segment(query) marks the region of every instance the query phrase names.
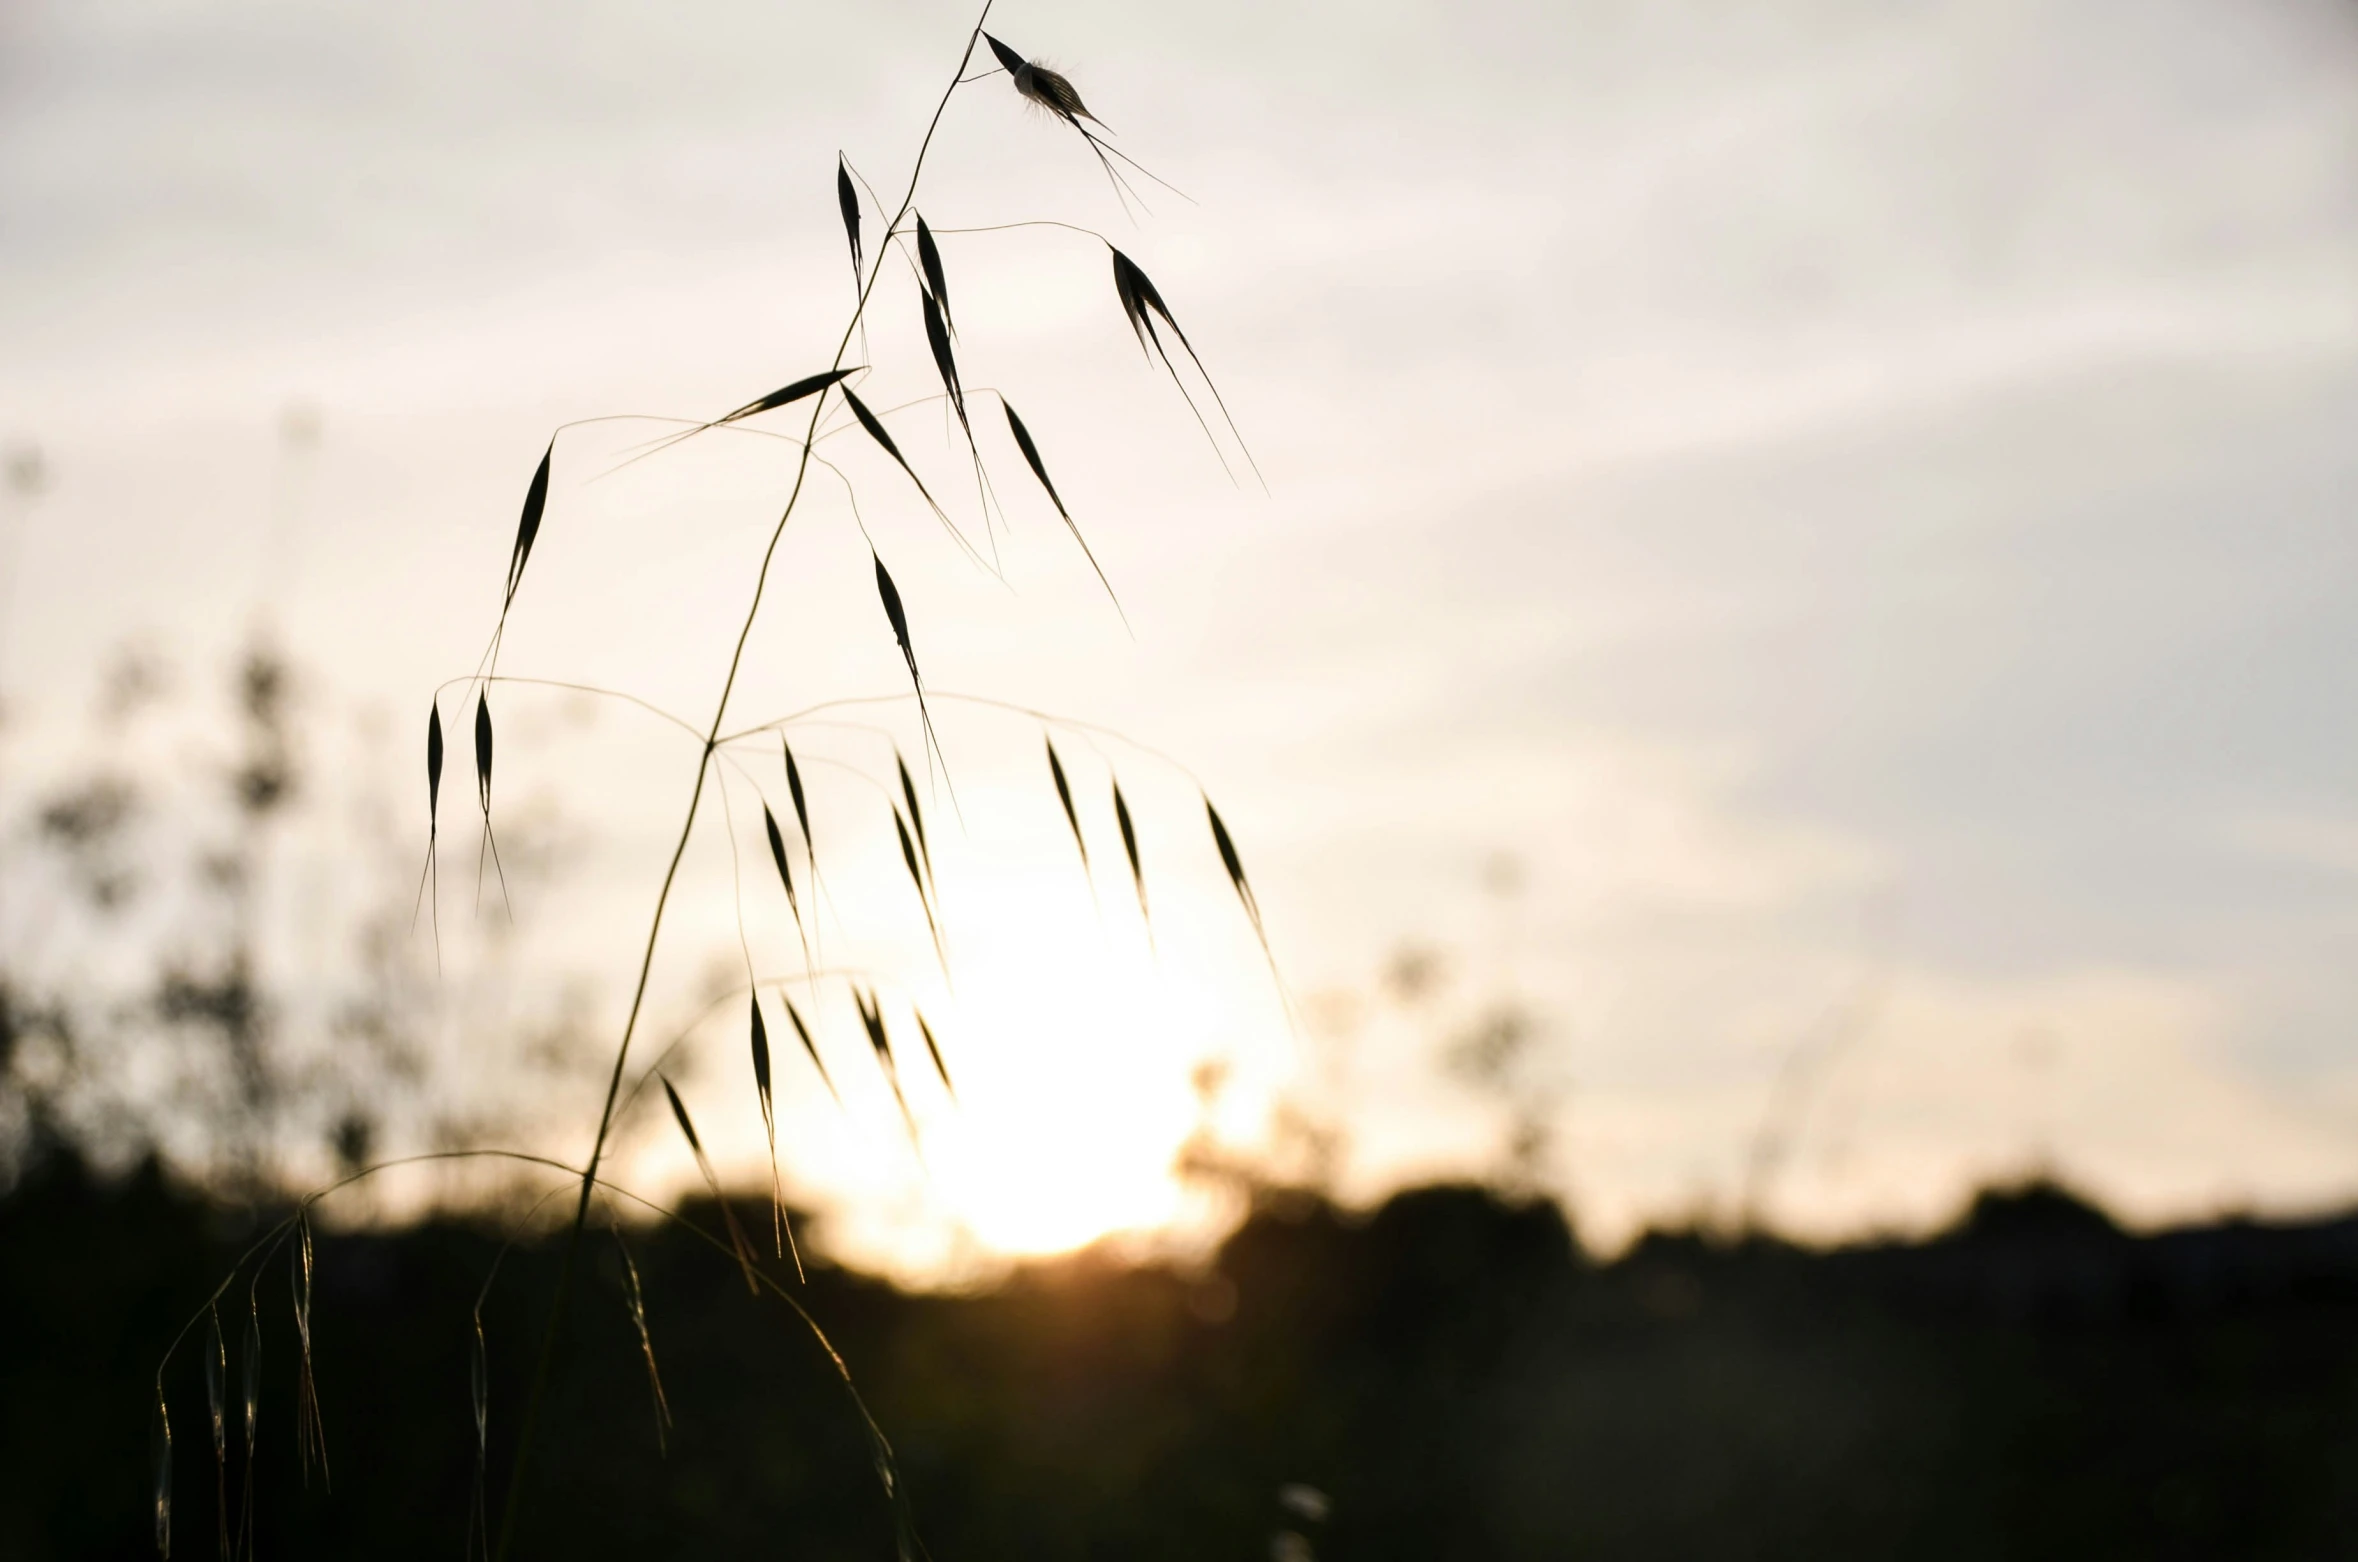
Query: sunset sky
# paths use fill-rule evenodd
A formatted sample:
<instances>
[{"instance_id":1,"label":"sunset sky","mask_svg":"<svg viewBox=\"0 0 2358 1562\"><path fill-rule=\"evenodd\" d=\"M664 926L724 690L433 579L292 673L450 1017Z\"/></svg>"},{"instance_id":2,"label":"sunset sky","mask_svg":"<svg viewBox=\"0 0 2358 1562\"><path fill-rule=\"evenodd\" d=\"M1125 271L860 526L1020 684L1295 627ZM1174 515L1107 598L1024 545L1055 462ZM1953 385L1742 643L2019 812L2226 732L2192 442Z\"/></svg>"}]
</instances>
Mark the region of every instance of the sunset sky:
<instances>
[{"instance_id":1,"label":"sunset sky","mask_svg":"<svg viewBox=\"0 0 2358 1562\"><path fill-rule=\"evenodd\" d=\"M1015 401L1123 602L1128 631L1002 438L984 447L1009 515L1001 584L968 562L856 433L838 441L932 684L1111 727L1159 754L1065 736L1097 873L1085 884L1025 718L946 702L936 712L957 795L931 798L951 980L935 969L874 790L833 768L821 792L822 955L877 970L939 1020L961 1100L910 1081L928 1155L913 1157L838 988L815 1003L845 1106L781 1063L788 1186L827 1211L839 1250L916 1272L1201 1218L1168 1170L1199 1109L1190 1071L1223 1060L1222 1132L1256 1147L1281 1096L1342 1128L1347 1191L1500 1167L1505 1111L1442 1064L1453 1038L1504 1003L1536 1026L1512 1093L1546 1106L1549 1178L1596 1240L1735 1202L1781 1066L1823 1056L1769 1211L1812 1235L1942 1219L1977 1179L2050 1163L2135 1217L2348 1200L2358 1174L2358 12L2341 0L1983 0L1144 7L1006 2L990 30L1069 74L1127 152L1179 189L1132 223L1077 137L990 77L953 99L917 201L937 230L1051 218L1101 230L1151 274L1213 374L1267 483L1231 482L1168 380L1138 355L1095 240L1054 228L943 237L965 378ZM118 646L151 645L201 683L262 620L303 666L323 790L382 788L423 847L417 738L433 688L474 668L491 627L524 485L555 424L608 413L710 416L826 364L851 303L834 159L896 192L972 17L926 0L865 6L27 1L0 10L0 441L43 451L50 488L18 512L0 646L12 791L80 762L90 690ZM598 480L647 425L569 432L500 670L621 688L704 725L793 459L783 442L714 436ZM472 777L446 783L441 912L453 1077L492 1077L499 993L587 981L583 1033L609 1047L696 751L652 717L503 690L500 798L562 847L563 869L522 884L514 939L473 905ZM790 528L730 726L907 685L839 486ZM751 746L729 779L744 885L713 808L664 950L645 1058L700 1014L716 959L782 974L801 959L752 822L776 752ZM739 999L686 1062L682 1086L732 1173L761 1175ZM937 390L906 266L880 283L863 397L881 409ZM1203 831L1200 782L1243 845L1293 1003L1290 1022ZM893 424L943 503L983 541L953 425L920 407ZM290 906L344 893L338 829L314 819L287 853ZM1132 900L1105 791L1110 762L1136 807L1154 904L1152 944ZM642 1104L625 1165L669 1187L690 1163ZM886 736L814 727L797 749L890 777ZM1387 996L1385 970L1406 947L1436 950L1445 980L1420 1000ZM316 452L283 448L288 408L317 417ZM289 909L283 968L313 971ZM553 1135L577 1154L596 1096Z\"/></svg>"}]
</instances>

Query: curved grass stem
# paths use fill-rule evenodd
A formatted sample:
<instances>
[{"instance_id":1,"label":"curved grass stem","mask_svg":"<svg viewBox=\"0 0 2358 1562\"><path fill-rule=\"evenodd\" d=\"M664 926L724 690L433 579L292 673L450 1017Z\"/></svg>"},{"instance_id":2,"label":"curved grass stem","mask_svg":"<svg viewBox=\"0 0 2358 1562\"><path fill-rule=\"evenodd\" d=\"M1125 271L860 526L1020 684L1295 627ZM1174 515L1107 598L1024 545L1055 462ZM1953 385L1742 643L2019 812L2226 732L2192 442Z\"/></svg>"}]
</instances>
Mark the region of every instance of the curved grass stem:
<instances>
[{"instance_id":1,"label":"curved grass stem","mask_svg":"<svg viewBox=\"0 0 2358 1562\"><path fill-rule=\"evenodd\" d=\"M794 482L763 556L752 594L702 746L685 814L654 904L629 1007L612 1066L596 1134L581 1175L580 1191L511 1466L495 1558L505 1562L512 1552L525 1481L557 1341L577 1267L580 1246L613 1124L633 1037L641 1013L669 899L693 831L749 637L758 617L776 550L804 488L811 465L810 444L828 402L828 392L815 395ZM924 163L950 101L965 74L993 4L984 0L951 78L933 112L912 165L900 207L885 226L888 233L897 228L912 208ZM829 368L839 369L860 326L891 246L880 244Z\"/></svg>"}]
</instances>

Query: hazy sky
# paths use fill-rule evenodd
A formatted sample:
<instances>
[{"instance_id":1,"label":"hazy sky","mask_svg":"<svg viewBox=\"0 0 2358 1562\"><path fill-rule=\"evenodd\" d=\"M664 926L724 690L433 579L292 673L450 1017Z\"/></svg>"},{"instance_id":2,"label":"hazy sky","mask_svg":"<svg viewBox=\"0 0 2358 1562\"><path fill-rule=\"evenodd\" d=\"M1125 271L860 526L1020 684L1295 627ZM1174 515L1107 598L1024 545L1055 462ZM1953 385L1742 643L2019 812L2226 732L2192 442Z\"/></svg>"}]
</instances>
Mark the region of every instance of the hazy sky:
<instances>
[{"instance_id":1,"label":"hazy sky","mask_svg":"<svg viewBox=\"0 0 2358 1562\"><path fill-rule=\"evenodd\" d=\"M1050 216L1101 228L1151 272L1218 379L1269 485L1230 485L1179 400L1137 357L1093 241L1056 230L944 238L967 378L1017 399L1124 601L1133 640L1011 463L1005 589L964 562L882 470L857 469L866 517L907 592L933 682L1103 721L1190 764L1244 840L1307 1031L1291 1043L1202 848L1187 784L1135 760L1144 834L1180 862L1149 954L1117 872L1082 890L1024 727L954 718L971 889L944 889L976 1097L935 1175L1006 1186L965 1206L805 1101L805 1192L850 1195L846 1243L944 1242L943 1201L990 1246L1041 1246L1164 1215L1196 1058L1237 1060L1241 1117L1302 1069L1346 1109L1354 1189L1494 1158L1497 1114L1433 1061L1475 1010L1512 995L1540 1021L1526 1092L1557 1101L1553 1169L1595 1232L1732 1197L1779 1065L1797 1045L1835 1044L1774 1209L1814 1231L1937 1217L1972 1179L2043 1154L2137 1215L2344 1197L2358 1184L2358 438L2358 12L2341 0L2144 0L1133 7L1008 3L992 31L1067 70L1128 151L1185 191L1132 227L1076 140L991 79L958 95L919 202L938 229ZM56 477L23 536L0 669L28 753L70 725L104 654L129 636L217 659L264 601L333 707L392 711L403 765L430 687L476 664L530 465L556 422L606 412L714 413L826 362L850 300L831 187L835 151L895 189L969 18L939 5L19 3L0 13L0 435L40 444ZM561 447L550 519L502 669L620 685L703 721L787 466L785 446L717 440L589 482L637 433L601 428ZM542 917L612 1006L694 752L615 714L582 736L603 758L523 773L596 847L567 910ZM898 685L848 513L833 495L793 542L740 709L748 718ZM907 276L889 271L870 345L878 406L928 392ZM1406 942L1450 951L1453 982L1420 1013L1338 1006ZM726 854L694 858L673 985L733 939ZM902 423L944 495L974 504L937 414ZM325 439L307 469L276 453L281 408L316 405ZM738 1084L727 1052L699 1077L716 1114ZM1520 863L1519 895L1484 888L1498 853Z\"/></svg>"}]
</instances>

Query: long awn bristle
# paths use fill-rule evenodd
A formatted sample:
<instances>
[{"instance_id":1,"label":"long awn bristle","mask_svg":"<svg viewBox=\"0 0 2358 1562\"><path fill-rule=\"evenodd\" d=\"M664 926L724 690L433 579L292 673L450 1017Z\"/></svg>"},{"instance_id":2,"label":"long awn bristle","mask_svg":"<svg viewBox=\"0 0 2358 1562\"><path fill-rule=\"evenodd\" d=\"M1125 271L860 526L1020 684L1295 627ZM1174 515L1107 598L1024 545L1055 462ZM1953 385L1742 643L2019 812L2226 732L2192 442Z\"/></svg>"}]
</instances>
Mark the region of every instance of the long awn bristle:
<instances>
[{"instance_id":1,"label":"long awn bristle","mask_svg":"<svg viewBox=\"0 0 2358 1562\"><path fill-rule=\"evenodd\" d=\"M635 1262L618 1222L610 1225L622 1262L625 1285L625 1299L641 1349L652 1396L659 1456L667 1454L667 1441L672 1418L660 1375L644 1304L643 1289Z\"/></svg>"},{"instance_id":2,"label":"long awn bristle","mask_svg":"<svg viewBox=\"0 0 2358 1562\"><path fill-rule=\"evenodd\" d=\"M168 1561L171 1551L173 1449L168 1409L159 1378L156 1396L154 1429L151 1439L152 1499L155 1541L160 1556Z\"/></svg>"},{"instance_id":3,"label":"long awn bristle","mask_svg":"<svg viewBox=\"0 0 2358 1562\"><path fill-rule=\"evenodd\" d=\"M226 1562L230 1554L226 1476L227 1444L227 1422L225 1396L227 1365L226 1348L220 1327L217 1304L208 1305L208 1333L204 1354L204 1372L212 1447L216 1465L216 1508L219 1556Z\"/></svg>"},{"instance_id":4,"label":"long awn bristle","mask_svg":"<svg viewBox=\"0 0 2358 1562\"><path fill-rule=\"evenodd\" d=\"M314 1251L308 1218L297 1216L296 1239L290 1258L290 1281L294 1294L294 1311L299 1345L297 1427L298 1446L306 1482L315 1463L325 1484L331 1484L325 1436L314 1367L312 1317Z\"/></svg>"}]
</instances>

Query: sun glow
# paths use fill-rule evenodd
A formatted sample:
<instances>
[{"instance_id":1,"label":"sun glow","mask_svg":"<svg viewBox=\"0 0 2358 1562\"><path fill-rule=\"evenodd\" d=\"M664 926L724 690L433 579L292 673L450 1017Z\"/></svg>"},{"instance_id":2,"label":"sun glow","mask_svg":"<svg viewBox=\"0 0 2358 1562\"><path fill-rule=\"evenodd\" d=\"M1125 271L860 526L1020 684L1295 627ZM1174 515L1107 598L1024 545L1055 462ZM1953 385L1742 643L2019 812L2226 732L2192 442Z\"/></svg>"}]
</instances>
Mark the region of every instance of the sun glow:
<instances>
[{"instance_id":1,"label":"sun glow","mask_svg":"<svg viewBox=\"0 0 2358 1562\"><path fill-rule=\"evenodd\" d=\"M827 957L896 973L879 987L914 1136L838 993L803 1002L844 1102L839 1110L806 1067L780 1065L779 1144L789 1197L821 1208L828 1247L844 1260L931 1282L982 1265L1072 1250L1114 1235L1181 1239L1215 1212L1216 1197L1178 1174L1180 1152L1205 1121L1194 1077L1206 1059L1221 1058L1241 1085L1222 1101L1225 1123L1284 1066L1282 1008L1206 838L1195 873L1147 860L1155 907L1150 939L1111 830L1089 881L1052 802L1027 794L991 794L970 782L963 806L972 829L934 828L949 979L922 946L853 951L830 941ZM830 865L835 904L847 926L879 923L908 890L896 859L857 872L849 861ZM727 1156L742 1182L762 1155L744 1112L736 1109ZM718 1102L727 1054L743 1043L719 1022L704 1040ZM939 1038L952 1089L936 1078L916 1030L912 1004ZM1139 811L1162 801L1142 787Z\"/></svg>"}]
</instances>

